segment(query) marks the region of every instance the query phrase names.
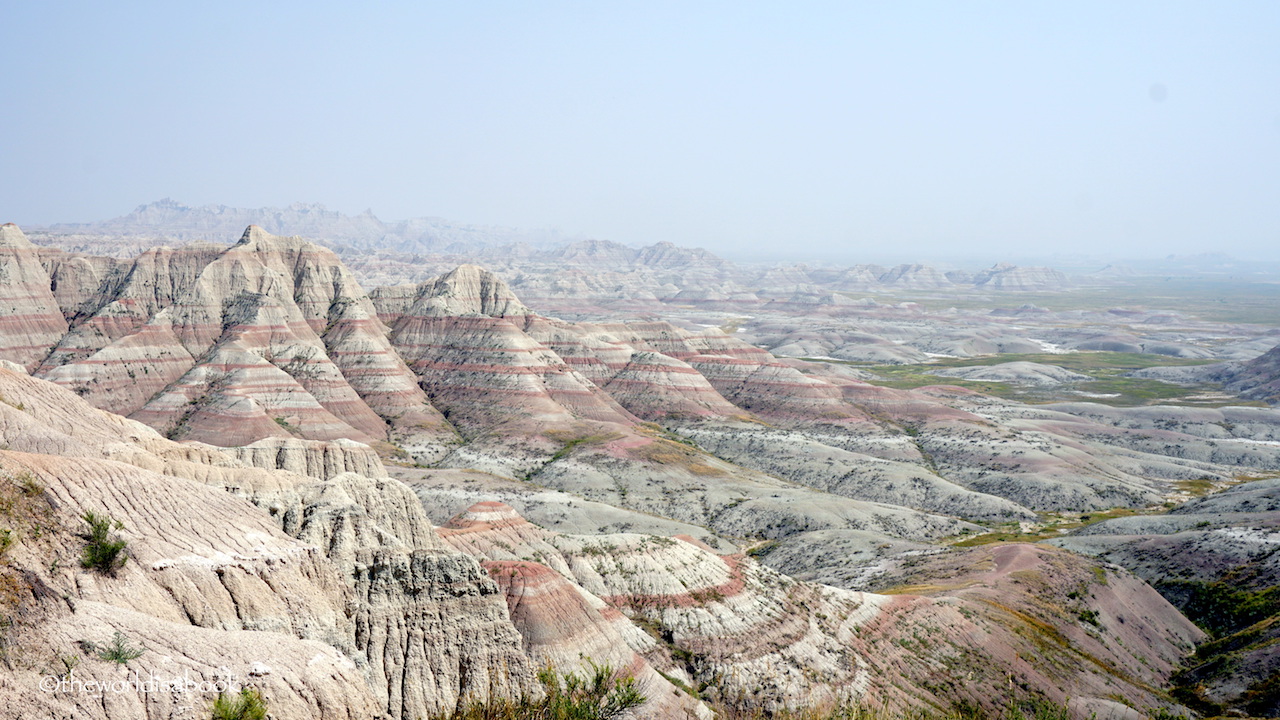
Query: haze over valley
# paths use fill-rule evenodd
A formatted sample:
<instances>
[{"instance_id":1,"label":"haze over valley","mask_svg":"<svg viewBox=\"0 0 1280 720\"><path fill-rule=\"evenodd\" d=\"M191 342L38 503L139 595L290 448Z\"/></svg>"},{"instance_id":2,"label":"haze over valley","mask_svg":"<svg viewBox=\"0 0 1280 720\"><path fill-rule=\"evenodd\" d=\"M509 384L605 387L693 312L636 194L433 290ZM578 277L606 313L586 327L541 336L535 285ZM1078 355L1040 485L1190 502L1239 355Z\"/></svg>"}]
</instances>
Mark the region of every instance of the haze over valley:
<instances>
[{"instance_id":1,"label":"haze over valley","mask_svg":"<svg viewBox=\"0 0 1280 720\"><path fill-rule=\"evenodd\" d=\"M279 211L196 208L164 200L116 221L32 231L3 226L5 384L11 478L32 478L55 509L46 524L73 532L79 507L100 506L122 521L135 558L84 599L109 625L136 633L198 601L173 585L181 560L155 543L130 505L151 472L194 492L221 492L255 523L276 523L276 543L319 543L330 599L358 621L302 620L271 592L304 592L280 578L254 590L219 584L237 625L202 613L189 626L242 632L274 626L304 641L322 639L352 668L342 700L313 692L281 646L272 650L282 686L260 681L276 712L326 717L358 706L393 716L440 713L492 686L526 692L540 663L571 669L585 661L568 650L587 642L595 659L633 670L651 694L646 716L853 702L898 712L1045 699L1076 715L1131 708L1260 707L1258 683L1275 670L1264 641L1235 643L1232 664L1192 686L1173 674L1207 633L1200 595L1241 576L1266 599L1280 475L1279 349L1269 284L1238 284L1228 306L1197 311L1195 290L1223 292L1212 277L1155 278L1134 272L1071 276L1051 268L999 264L974 273L917 265L740 266L699 249L549 238L433 220L387 227L298 204ZM458 566L488 604L447 609L457 591L411 601L390 587L374 599L365 567L407 562L419 584ZM227 221L300 216L315 242L249 225L233 244L207 242ZM27 643L52 649L77 610L31 621ZM51 588L83 583L86 570L8 566ZM70 460L120 467L120 481L56 465ZM215 522L186 531L234 558ZM938 667L978 657L987 673L950 676ZM225 640L210 637L208 653L184 667L212 668ZM937 647L900 640L922 629L951 638ZM159 594L112 596L109 588L159 586ZM1050 632L1066 655L1046 651L1036 634ZM398 633L422 638L429 655L408 649ZM1261 633L1242 619L1215 632ZM441 634L442 612L469 629ZM16 606L34 614L50 611L18 594ZM1160 284L1178 283L1178 298L1150 294ZM582 614L571 630L552 614ZM174 522L154 507L145 523ZM1014 676L1024 692L995 691ZM378 643L360 627L382 622ZM150 634L154 645L188 630ZM1118 657L1110 633L1129 638Z\"/></svg>"}]
</instances>

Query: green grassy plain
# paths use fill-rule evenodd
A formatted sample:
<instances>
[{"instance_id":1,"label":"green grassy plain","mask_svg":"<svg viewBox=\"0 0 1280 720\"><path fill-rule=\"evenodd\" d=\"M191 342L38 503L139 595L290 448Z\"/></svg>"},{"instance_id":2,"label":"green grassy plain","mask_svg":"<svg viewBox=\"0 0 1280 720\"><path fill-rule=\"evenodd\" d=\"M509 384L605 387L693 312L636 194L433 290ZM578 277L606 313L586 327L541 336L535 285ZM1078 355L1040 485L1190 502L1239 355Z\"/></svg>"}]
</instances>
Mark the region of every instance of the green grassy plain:
<instances>
[{"instance_id":1,"label":"green grassy plain","mask_svg":"<svg viewBox=\"0 0 1280 720\"><path fill-rule=\"evenodd\" d=\"M1221 388L1213 384L1182 386L1150 379L1126 377L1128 373L1142 368L1205 365L1215 360L1176 358L1162 355L1108 352L1074 352L1064 353L1005 354L970 358L940 358L930 363L907 365L855 365L876 374L877 378L869 380L872 384L901 389L912 389L929 385L954 385L990 395L1030 403L1085 401L1118 406L1134 406L1160 403L1206 407L1229 405L1265 406L1265 403L1226 397L1199 398L1216 393ZM1001 382L979 381L943 377L931 373L936 369L988 366L1017 361L1054 365L1089 376L1093 379L1044 389Z\"/></svg>"}]
</instances>

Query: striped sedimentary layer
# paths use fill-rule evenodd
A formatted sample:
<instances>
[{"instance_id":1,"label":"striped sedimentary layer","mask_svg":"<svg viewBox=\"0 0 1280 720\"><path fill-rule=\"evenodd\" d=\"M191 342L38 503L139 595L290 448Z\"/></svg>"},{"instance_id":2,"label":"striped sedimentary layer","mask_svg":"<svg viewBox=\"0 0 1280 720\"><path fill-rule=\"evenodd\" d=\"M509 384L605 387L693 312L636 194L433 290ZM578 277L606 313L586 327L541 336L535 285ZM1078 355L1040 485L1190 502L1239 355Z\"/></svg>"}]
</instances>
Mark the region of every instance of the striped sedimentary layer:
<instances>
[{"instance_id":1,"label":"striped sedimentary layer","mask_svg":"<svg viewBox=\"0 0 1280 720\"><path fill-rule=\"evenodd\" d=\"M73 326L47 350L37 374L72 389L100 407L138 418L172 435L226 446L247 444L267 437L394 442L426 458L439 457L457 438L390 343L369 297L331 251L294 238L279 238L251 226L237 244L229 248L204 245L150 250L130 263L121 263L99 280L98 294L67 313ZM68 266L65 257L50 265Z\"/></svg>"},{"instance_id":2,"label":"striped sedimentary layer","mask_svg":"<svg viewBox=\"0 0 1280 720\"><path fill-rule=\"evenodd\" d=\"M51 288L50 278L41 264L38 250L15 224L8 223L0 226L0 359L12 361L31 369L39 362L67 331L67 324Z\"/></svg>"}]
</instances>

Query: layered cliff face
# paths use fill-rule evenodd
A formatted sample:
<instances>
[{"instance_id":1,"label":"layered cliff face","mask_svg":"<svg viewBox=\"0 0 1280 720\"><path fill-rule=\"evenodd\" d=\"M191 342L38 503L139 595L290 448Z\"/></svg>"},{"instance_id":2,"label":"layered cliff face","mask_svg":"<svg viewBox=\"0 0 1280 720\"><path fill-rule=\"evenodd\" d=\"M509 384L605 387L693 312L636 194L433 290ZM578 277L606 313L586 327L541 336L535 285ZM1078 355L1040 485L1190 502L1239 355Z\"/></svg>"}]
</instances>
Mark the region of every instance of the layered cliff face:
<instances>
[{"instance_id":1,"label":"layered cliff face","mask_svg":"<svg viewBox=\"0 0 1280 720\"><path fill-rule=\"evenodd\" d=\"M356 444L290 443L244 449L260 467L248 466L208 445L173 443L142 424L94 409L65 388L0 368L0 431L5 521L14 544L5 555L3 611L15 623L4 632L9 658L22 658L5 680L8 710L80 717L182 717L209 704L216 693L39 693L41 673L69 658L79 679L108 682L122 678L125 670L78 649L80 639L101 643L117 631L146 651L126 668L146 676L216 682L229 675L264 692L275 718L417 718L453 708L461 698L483 699L494 692L511 696L531 689L533 671L498 589L475 561L443 546L411 490L393 480L348 473L350 467L385 475L376 458ZM127 543L128 562L104 575L79 566L85 511L105 514L122 523L118 533ZM275 468L315 471L315 477Z\"/></svg>"},{"instance_id":2,"label":"layered cliff face","mask_svg":"<svg viewBox=\"0 0 1280 720\"><path fill-rule=\"evenodd\" d=\"M0 226L0 303L4 316L0 321L1 357L32 369L67 330L67 325L51 287L51 281L40 262L37 248L28 241L20 229L11 222Z\"/></svg>"}]
</instances>

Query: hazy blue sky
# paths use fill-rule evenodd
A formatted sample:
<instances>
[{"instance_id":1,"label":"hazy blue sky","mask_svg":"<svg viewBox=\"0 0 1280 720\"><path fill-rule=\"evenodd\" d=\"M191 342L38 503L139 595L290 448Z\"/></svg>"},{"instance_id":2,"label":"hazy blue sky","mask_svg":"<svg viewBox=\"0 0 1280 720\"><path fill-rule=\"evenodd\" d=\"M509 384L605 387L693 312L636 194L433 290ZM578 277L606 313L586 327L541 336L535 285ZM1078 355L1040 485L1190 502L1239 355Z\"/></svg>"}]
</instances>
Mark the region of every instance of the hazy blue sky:
<instances>
[{"instance_id":1,"label":"hazy blue sky","mask_svg":"<svg viewBox=\"0 0 1280 720\"><path fill-rule=\"evenodd\" d=\"M351 213L369 208L386 221L430 214L466 222L549 228L632 243L666 240L727 252L757 248L801 254L882 254L1110 252L1144 255L1211 250L1280 259L1280 2L836 3L663 2L249 3L71 3L0 0L0 168L0 220L31 224L111 218L158 198L253 207L308 200Z\"/></svg>"}]
</instances>

